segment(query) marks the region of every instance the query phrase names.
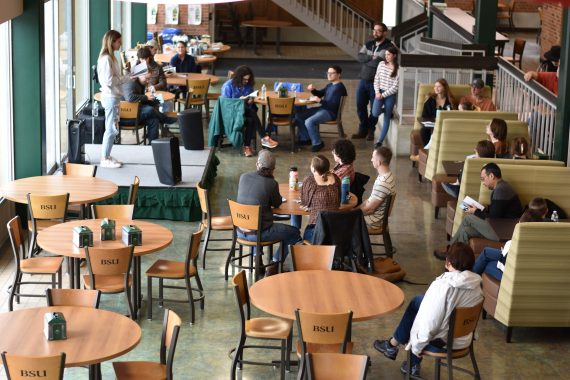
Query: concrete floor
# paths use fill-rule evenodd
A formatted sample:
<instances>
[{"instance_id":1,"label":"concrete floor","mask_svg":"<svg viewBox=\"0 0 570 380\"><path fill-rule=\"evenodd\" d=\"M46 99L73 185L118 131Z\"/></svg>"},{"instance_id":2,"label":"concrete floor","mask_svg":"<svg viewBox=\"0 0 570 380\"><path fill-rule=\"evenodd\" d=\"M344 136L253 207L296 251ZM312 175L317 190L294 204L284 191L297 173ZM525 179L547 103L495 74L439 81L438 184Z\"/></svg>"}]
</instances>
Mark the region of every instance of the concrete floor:
<instances>
[{"instance_id":1,"label":"concrete floor","mask_svg":"<svg viewBox=\"0 0 570 380\"><path fill-rule=\"evenodd\" d=\"M175 358L174 371L176 379L225 379L229 377L230 360L226 354L237 343L238 319L233 290L223 277L224 252L209 252L206 270L199 270L206 292L205 311L198 310L195 325L188 325L189 311L184 304L166 304L179 314L184 322L181 330ZM483 379L537 379L566 378L566 354L570 348L570 329L519 328L514 330L513 343L506 344L504 338L505 328L493 319L479 321L479 338L475 343L476 355ZM417 182L417 170L412 168L407 157L403 156L393 160L392 168L397 180L398 197L390 222L391 236L397 251L395 258L408 273L406 279L412 282L428 284L443 271L443 264L431 255L434 248L445 244L445 222L443 216L434 221L430 198L431 184ZM355 323L353 329L354 352L369 355L372 362L368 379L400 379L399 366L406 355L402 352L396 362L389 361L372 348L373 339L390 337L404 310L405 306L393 314L370 321ZM226 198L235 198L239 174L255 169L255 158L245 158L232 148L226 148L217 153L221 162L212 192L212 200L215 214L228 212ZM158 360L159 344L163 312L155 303L153 310L154 320L146 321L146 296L139 321L143 331L142 341L135 349L116 360ZM142 258L143 272L158 258L183 260L190 234L197 229L198 223L159 221L174 232L174 244L163 251ZM280 183L286 181L289 165L298 166L302 176L307 174L311 153L307 148L295 154L289 153L289 138L287 130L277 137L283 144L274 150L278 164L275 176ZM7 311L7 298L4 290L9 282L13 266L11 255L6 251L0 257L0 311ZM356 140L357 154L356 169L374 178L375 174L369 161L373 146L371 142ZM238 375L243 379L279 379L279 371L270 367L246 366ZM126 313L126 308L121 295L102 296L101 308ZM347 103L344 117L346 133L350 136L357 128L354 100ZM415 294L424 292L428 286L399 283L406 296L406 304ZM245 357L266 360L279 357L277 351L264 352L253 351ZM87 379L86 369L66 369L65 379ZM44 299L25 299L16 309L44 305ZM433 378L433 360L426 359L421 372L427 378ZM111 362L103 363L103 378L113 378ZM325 138L324 154L331 158L330 148L334 138ZM346 81L348 92L354 94L357 81ZM460 365L469 366L469 359L461 361ZM263 314L254 308L252 313L256 316ZM286 375L291 379L296 378L296 372ZM456 373L458 379L469 378L462 374ZM325 83L322 79L314 82L318 86ZM372 182L366 186L368 196ZM277 78L266 78L269 84ZM146 290L146 277L141 288ZM173 296L184 297L183 291ZM291 268L289 258L285 267Z\"/></svg>"}]
</instances>

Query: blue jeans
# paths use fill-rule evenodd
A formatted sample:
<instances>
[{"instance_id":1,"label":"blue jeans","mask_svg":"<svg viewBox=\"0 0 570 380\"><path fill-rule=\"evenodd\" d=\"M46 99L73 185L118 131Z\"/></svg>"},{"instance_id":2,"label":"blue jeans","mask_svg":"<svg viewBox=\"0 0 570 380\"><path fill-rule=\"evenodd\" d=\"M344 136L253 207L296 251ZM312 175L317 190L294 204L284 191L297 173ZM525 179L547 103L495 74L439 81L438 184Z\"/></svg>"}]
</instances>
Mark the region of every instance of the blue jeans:
<instances>
[{"instance_id":1,"label":"blue jeans","mask_svg":"<svg viewBox=\"0 0 570 380\"><path fill-rule=\"evenodd\" d=\"M302 216L300 215L291 215L291 218L290 225L299 229L301 228L302 220Z\"/></svg>"},{"instance_id":2,"label":"blue jeans","mask_svg":"<svg viewBox=\"0 0 570 380\"><path fill-rule=\"evenodd\" d=\"M411 329L424 297L424 295L416 295L410 302L402 318L393 335L393 336L400 344L406 344L409 342L410 338ZM445 344L441 339L437 339L429 343L424 349L431 352L446 352L443 348ZM418 357L412 353L411 356L411 365L413 366L421 363L422 358Z\"/></svg>"},{"instance_id":3,"label":"blue jeans","mask_svg":"<svg viewBox=\"0 0 570 380\"><path fill-rule=\"evenodd\" d=\"M477 258L474 264L473 268L473 272L480 275L486 273L498 280L501 281L503 272L497 268L497 262L503 257L500 249L489 247L485 247Z\"/></svg>"},{"instance_id":4,"label":"blue jeans","mask_svg":"<svg viewBox=\"0 0 570 380\"><path fill-rule=\"evenodd\" d=\"M301 238L299 229L289 225L278 223L273 223L272 225L261 232L261 241L283 241L285 246L280 245L279 249L274 252L273 261L277 262L287 257L289 245L293 245L301 241ZM237 232L238 237L250 241L256 241L256 234L251 234L245 235L242 231L238 229ZM281 251L282 249L285 255L281 256Z\"/></svg>"},{"instance_id":5,"label":"blue jeans","mask_svg":"<svg viewBox=\"0 0 570 380\"><path fill-rule=\"evenodd\" d=\"M375 99L372 109L372 114L376 119L383 111L384 115L383 120L383 125L380 136L377 142L382 144L387 134L389 129L393 111L397 96L394 94L385 98L379 99Z\"/></svg>"},{"instance_id":6,"label":"blue jeans","mask_svg":"<svg viewBox=\"0 0 570 380\"><path fill-rule=\"evenodd\" d=\"M374 81L360 80L356 93L356 101L357 113L359 120L359 126L358 133L362 135L368 133L369 130L373 130L378 120L377 116L373 116L372 109L375 98L375 94L373 82ZM370 104L370 113L369 115L368 108Z\"/></svg>"},{"instance_id":7,"label":"blue jeans","mask_svg":"<svg viewBox=\"0 0 570 380\"><path fill-rule=\"evenodd\" d=\"M315 224L311 224L306 226L303 236L303 240L308 240L306 241L312 242L313 237L315 228Z\"/></svg>"},{"instance_id":8,"label":"blue jeans","mask_svg":"<svg viewBox=\"0 0 570 380\"><path fill-rule=\"evenodd\" d=\"M311 140L312 145L317 145L321 144L321 139L319 131L319 126L320 124L334 119L331 113L321 107L316 107L314 108L310 108L296 114L295 118L298 128L298 135L299 141L304 141Z\"/></svg>"},{"instance_id":9,"label":"blue jeans","mask_svg":"<svg viewBox=\"0 0 570 380\"><path fill-rule=\"evenodd\" d=\"M102 158L106 158L110 156L115 137L117 136L119 132L118 127L120 98L116 97L103 96L101 99L101 103L105 110L105 131L102 142L102 152L101 154Z\"/></svg>"},{"instance_id":10,"label":"blue jeans","mask_svg":"<svg viewBox=\"0 0 570 380\"><path fill-rule=\"evenodd\" d=\"M149 143L153 140L158 138L159 134L159 127L160 123L165 116L157 110L153 106L149 105L141 105L139 119L140 122L146 124L147 128L147 136Z\"/></svg>"}]
</instances>

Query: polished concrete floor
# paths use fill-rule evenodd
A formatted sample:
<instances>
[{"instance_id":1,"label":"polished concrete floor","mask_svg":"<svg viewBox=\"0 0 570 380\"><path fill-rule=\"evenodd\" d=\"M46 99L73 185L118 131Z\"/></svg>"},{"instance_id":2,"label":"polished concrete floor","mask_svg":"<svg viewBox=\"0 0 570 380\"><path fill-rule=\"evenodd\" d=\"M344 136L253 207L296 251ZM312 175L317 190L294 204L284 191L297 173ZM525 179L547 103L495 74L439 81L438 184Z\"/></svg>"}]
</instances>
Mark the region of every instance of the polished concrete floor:
<instances>
[{"instance_id":1,"label":"polished concrete floor","mask_svg":"<svg viewBox=\"0 0 570 380\"><path fill-rule=\"evenodd\" d=\"M184 320L175 357L174 372L176 379L229 379L230 360L227 352L236 345L239 325L237 311L232 286L223 278L224 252L209 252L205 270L199 270L206 292L205 310L197 312L195 325L189 325L189 310L185 304L166 304L178 313ZM566 378L567 353L570 348L570 329L519 328L514 330L513 343L507 344L504 339L505 328L493 319L479 321L479 338L475 343L476 355L483 379L539 379ZM445 244L445 229L443 215L438 220L434 220L430 197L431 185L417 182L417 173L405 155L393 160L392 169L396 177L398 197L390 222L391 237L398 251L394 258L407 270L406 280L415 283L428 284L443 271L442 262L435 259L432 254L434 248ZM371 347L374 339L390 337L404 310L405 305L395 313L371 321L354 323L353 327L354 353L370 355L371 363L368 379L400 379L399 366L405 355L401 352L396 362L389 361ZM226 148L216 153L221 162L212 192L214 214L228 213L226 198L235 198L239 174L255 169L255 158L245 158L232 148ZM142 341L134 350L115 360L158 360L159 344L163 312L155 303L153 308L154 318L151 322L146 319L146 295L139 321L143 331ZM190 234L197 229L198 223L159 221L174 232L174 241L170 248L142 258L143 271L159 258L183 260ZM281 182L286 181L289 165L298 166L302 176L307 174L311 153L307 148L293 155L289 151L289 135L283 130L278 138L283 144L274 150L277 157L276 179ZM6 249L0 257L0 311L8 310L5 289L10 281L13 265L10 254ZM355 141L357 152L356 169L375 178L370 161L372 142ZM246 366L238 375L244 379L279 379L278 368ZM101 307L126 314L126 306L121 295L102 296ZM345 114L345 127L348 136L356 131L357 123L353 98L348 102ZM428 285L398 284L405 294L407 303L414 295L425 291ZM277 351L251 351L245 357L261 360L270 360L279 356ZM65 379L82 379L88 377L85 368L67 369ZM44 305L44 299L24 299L15 309ZM433 378L433 360L425 359L422 370L424 378ZM110 362L103 363L103 378L114 378ZM330 148L334 138L326 137L323 153L331 159ZM347 81L348 94L354 94L356 81ZM293 380L297 375L294 370L286 376ZM469 367L469 360L461 360L460 364ZM184 292L178 292L174 297L184 298ZM264 314L253 308L255 317ZM466 375L456 373L456 378L465 379ZM325 82L319 78L314 84L320 85ZM146 278L143 278L143 292L146 288ZM269 84L277 78L267 78ZM369 194L372 183L366 185ZM291 268L289 258L285 267ZM228 246L220 242L217 246Z\"/></svg>"}]
</instances>

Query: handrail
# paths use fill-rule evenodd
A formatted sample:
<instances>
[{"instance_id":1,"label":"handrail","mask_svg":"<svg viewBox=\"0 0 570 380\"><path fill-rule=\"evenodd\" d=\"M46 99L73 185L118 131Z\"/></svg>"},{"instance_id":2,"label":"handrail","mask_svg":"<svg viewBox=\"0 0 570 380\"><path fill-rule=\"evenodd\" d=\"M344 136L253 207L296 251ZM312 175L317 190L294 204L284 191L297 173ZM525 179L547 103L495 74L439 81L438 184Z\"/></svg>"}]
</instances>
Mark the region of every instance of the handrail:
<instances>
[{"instance_id":1,"label":"handrail","mask_svg":"<svg viewBox=\"0 0 570 380\"><path fill-rule=\"evenodd\" d=\"M474 35L455 23L455 22L446 16L443 11L436 6L432 6L430 9L434 17L440 19L445 25L451 29L460 36L470 42L474 42Z\"/></svg>"},{"instance_id":2,"label":"handrail","mask_svg":"<svg viewBox=\"0 0 570 380\"><path fill-rule=\"evenodd\" d=\"M361 17L365 19L371 24L375 23L375 19L368 16L367 12L365 11L357 5L350 1L344 0L338 0L343 3L348 7L353 9L358 12L358 13Z\"/></svg>"},{"instance_id":3,"label":"handrail","mask_svg":"<svg viewBox=\"0 0 570 380\"><path fill-rule=\"evenodd\" d=\"M429 55L407 54L400 54L400 66L405 67L413 67L436 68L443 69L447 68L460 69L485 70L495 70L497 66L497 58L493 57L475 56L438 56L437 62L434 62L434 57Z\"/></svg>"},{"instance_id":4,"label":"handrail","mask_svg":"<svg viewBox=\"0 0 570 380\"><path fill-rule=\"evenodd\" d=\"M391 33L392 38L395 43L401 48L403 46L404 38L410 35L414 35L413 31L414 32L421 29L427 28L427 17L425 13L421 13L407 20L392 28Z\"/></svg>"}]
</instances>

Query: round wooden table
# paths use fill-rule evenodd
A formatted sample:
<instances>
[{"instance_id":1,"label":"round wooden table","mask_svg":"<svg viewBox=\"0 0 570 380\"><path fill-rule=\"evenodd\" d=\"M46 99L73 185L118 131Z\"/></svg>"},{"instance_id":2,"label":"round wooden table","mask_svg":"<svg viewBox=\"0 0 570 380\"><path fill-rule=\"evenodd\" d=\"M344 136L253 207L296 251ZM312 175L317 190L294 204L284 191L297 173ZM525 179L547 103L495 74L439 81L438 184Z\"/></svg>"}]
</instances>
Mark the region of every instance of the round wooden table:
<instances>
[{"instance_id":1,"label":"round wooden table","mask_svg":"<svg viewBox=\"0 0 570 380\"><path fill-rule=\"evenodd\" d=\"M186 86L187 82L187 79L196 80L210 79L210 84L215 84L219 83L219 77L214 75L209 74L195 73L174 73L176 74L167 75L166 80L168 85Z\"/></svg>"},{"instance_id":2,"label":"round wooden table","mask_svg":"<svg viewBox=\"0 0 570 380\"><path fill-rule=\"evenodd\" d=\"M89 365L90 378L96 378L95 374L100 373L99 363L121 356L137 346L141 338L141 329L135 321L117 313L105 310L82 307L56 306L58 307L44 307L24 309L0 314L0 352L6 351L11 354L29 356L45 356L58 355L62 352L66 353L65 367L72 367ZM48 341L43 332L45 313L58 311L63 313L67 323L67 340Z\"/></svg>"},{"instance_id":3,"label":"round wooden table","mask_svg":"<svg viewBox=\"0 0 570 380\"><path fill-rule=\"evenodd\" d=\"M217 57L213 55L209 54L205 54L205 55L194 56L196 63L200 64L204 64L211 63L217 60ZM168 64L176 53L172 52L174 53L166 53L156 54L154 57L155 62L164 63Z\"/></svg>"},{"instance_id":4,"label":"round wooden table","mask_svg":"<svg viewBox=\"0 0 570 380\"><path fill-rule=\"evenodd\" d=\"M256 50L257 41L257 37L256 28L277 28L276 43L276 52L279 57L281 55L280 46L280 33L282 27L287 27L292 25L292 23L287 21L273 20L247 20L242 22L241 22L240 26L245 27L249 27L253 28L253 50L254 54L258 54Z\"/></svg>"},{"instance_id":5,"label":"round wooden table","mask_svg":"<svg viewBox=\"0 0 570 380\"><path fill-rule=\"evenodd\" d=\"M291 320L295 320L295 312L297 308L308 312L323 313L338 313L353 310L353 321L361 321L368 320L392 313L404 304L404 294L400 288L389 282L373 276L350 272L336 271L312 270L283 273L265 278L254 283L249 290L251 303L264 312L283 318Z\"/></svg>"},{"instance_id":6,"label":"round wooden table","mask_svg":"<svg viewBox=\"0 0 570 380\"><path fill-rule=\"evenodd\" d=\"M27 204L27 193L33 193L39 195L55 195L69 193L69 204L75 205L79 205L91 203L110 198L116 194L118 190L118 186L113 182L95 177L86 177L50 175L24 178L12 181L4 185L0 190L0 194L7 199L19 203Z\"/></svg>"},{"instance_id":7,"label":"round wooden table","mask_svg":"<svg viewBox=\"0 0 570 380\"><path fill-rule=\"evenodd\" d=\"M174 101L175 96L174 94L167 91L155 91L155 96L159 95L159 93L162 97L164 102ZM94 95L94 99L98 101L101 101L101 92L99 92ZM151 92L146 92L145 94L147 97L152 95ZM167 79L167 83L169 84L168 81Z\"/></svg>"},{"instance_id":8,"label":"round wooden table","mask_svg":"<svg viewBox=\"0 0 570 380\"><path fill-rule=\"evenodd\" d=\"M203 53L206 54L221 54L231 50L231 46L229 45L222 44L221 47L215 48L217 47L210 47L208 48L203 50Z\"/></svg>"},{"instance_id":9,"label":"round wooden table","mask_svg":"<svg viewBox=\"0 0 570 380\"><path fill-rule=\"evenodd\" d=\"M288 93L288 97L292 97L295 96L295 106L300 106L313 104L317 103L315 101L308 99L313 95L309 92L301 92L297 91L296 93L289 91ZM255 103L263 106L263 107L267 106L267 99L263 99L262 97L256 97L254 100ZM278 94L273 91L267 90L266 96L272 98L279 98ZM261 92L259 90L259 95Z\"/></svg>"},{"instance_id":10,"label":"round wooden table","mask_svg":"<svg viewBox=\"0 0 570 380\"><path fill-rule=\"evenodd\" d=\"M283 203L277 208L273 208L272 211L275 214L298 215L309 215L310 211L306 211L300 207L300 203L296 202L301 198L301 191L299 190L295 191L290 189L288 183L286 184L279 184L279 191L282 197L285 197L287 201ZM339 211L347 211L352 209L356 206L358 199L354 194L350 193L350 198L348 204L341 204Z\"/></svg>"},{"instance_id":11,"label":"round wooden table","mask_svg":"<svg viewBox=\"0 0 570 380\"><path fill-rule=\"evenodd\" d=\"M78 248L72 243L73 228L77 226L88 226L93 232L93 246L97 248L116 248L124 246L121 239L122 226L133 224L140 228L142 232L142 245L134 248L133 281L137 290L132 292L133 296L133 306L136 314L141 304L140 290L141 286L141 278L140 257L164 249L173 242L173 234L169 229L160 225L141 220L115 220L116 226L116 241L100 241L100 229L101 219L90 219L88 220L76 220L51 226L39 232L37 239L38 245L48 252L71 258L71 269L70 288L80 288L80 270L79 259L85 258L84 248Z\"/></svg>"}]
</instances>

